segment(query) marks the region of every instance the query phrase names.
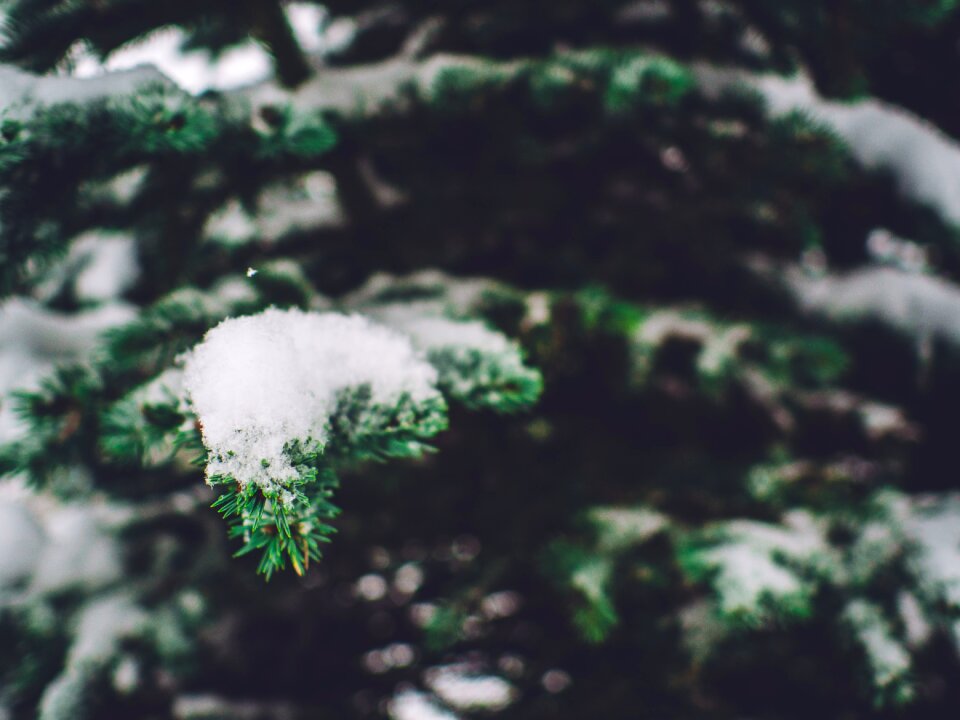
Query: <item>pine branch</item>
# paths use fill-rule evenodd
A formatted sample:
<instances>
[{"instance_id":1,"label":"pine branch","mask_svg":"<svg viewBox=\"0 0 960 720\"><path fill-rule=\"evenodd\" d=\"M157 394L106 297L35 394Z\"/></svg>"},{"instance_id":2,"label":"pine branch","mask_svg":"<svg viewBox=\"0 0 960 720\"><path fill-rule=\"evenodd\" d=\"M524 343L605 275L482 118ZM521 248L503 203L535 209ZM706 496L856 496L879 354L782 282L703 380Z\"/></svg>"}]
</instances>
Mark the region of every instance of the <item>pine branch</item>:
<instances>
[{"instance_id":1,"label":"pine branch","mask_svg":"<svg viewBox=\"0 0 960 720\"><path fill-rule=\"evenodd\" d=\"M294 36L282 6L277 0L248 0L249 11L252 19L252 34L266 46L274 60L278 79L285 88L295 88L308 80L312 73L309 63Z\"/></svg>"}]
</instances>

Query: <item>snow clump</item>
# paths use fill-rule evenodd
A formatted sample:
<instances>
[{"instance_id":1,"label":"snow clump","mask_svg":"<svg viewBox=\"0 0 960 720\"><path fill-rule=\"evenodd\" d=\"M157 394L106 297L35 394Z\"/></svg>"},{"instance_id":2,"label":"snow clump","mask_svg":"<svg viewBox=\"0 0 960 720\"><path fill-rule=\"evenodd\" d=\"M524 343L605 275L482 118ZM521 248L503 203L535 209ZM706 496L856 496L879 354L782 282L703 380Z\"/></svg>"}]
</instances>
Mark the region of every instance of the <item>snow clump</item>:
<instances>
[{"instance_id":1,"label":"snow clump","mask_svg":"<svg viewBox=\"0 0 960 720\"><path fill-rule=\"evenodd\" d=\"M184 386L193 410L199 418L204 444L210 452L207 467L208 481L230 476L243 486L253 482L269 493L287 487L298 475L284 449L291 440L316 441L323 445L328 438L330 421L344 392L367 386L370 407L394 407L405 398L417 405L443 401L436 387L437 373L405 336L360 316L272 309L259 314L225 320L207 333L203 341L184 357Z\"/></svg>"}]
</instances>

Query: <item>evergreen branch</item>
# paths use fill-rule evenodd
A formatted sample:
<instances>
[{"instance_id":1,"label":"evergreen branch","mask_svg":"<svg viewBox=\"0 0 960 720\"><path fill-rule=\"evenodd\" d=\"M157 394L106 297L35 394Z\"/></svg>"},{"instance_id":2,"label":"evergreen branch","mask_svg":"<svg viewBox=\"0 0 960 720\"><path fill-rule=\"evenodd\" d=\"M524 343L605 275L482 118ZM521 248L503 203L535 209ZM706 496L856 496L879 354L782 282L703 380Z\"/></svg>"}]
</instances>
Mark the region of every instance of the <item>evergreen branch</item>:
<instances>
[{"instance_id":1,"label":"evergreen branch","mask_svg":"<svg viewBox=\"0 0 960 720\"><path fill-rule=\"evenodd\" d=\"M311 69L291 30L289 23L281 5L277 0L248 0L252 22L252 34L266 45L275 62L277 76L281 84L288 88L294 88L306 81L311 75Z\"/></svg>"}]
</instances>

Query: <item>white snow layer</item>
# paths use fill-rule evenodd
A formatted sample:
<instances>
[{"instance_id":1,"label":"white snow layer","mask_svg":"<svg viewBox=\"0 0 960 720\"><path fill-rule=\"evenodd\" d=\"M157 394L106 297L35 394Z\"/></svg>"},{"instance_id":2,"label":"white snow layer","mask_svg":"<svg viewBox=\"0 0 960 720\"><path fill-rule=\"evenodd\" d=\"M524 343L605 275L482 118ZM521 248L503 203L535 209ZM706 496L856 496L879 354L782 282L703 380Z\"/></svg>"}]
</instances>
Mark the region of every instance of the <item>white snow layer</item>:
<instances>
[{"instance_id":1,"label":"white snow layer","mask_svg":"<svg viewBox=\"0 0 960 720\"><path fill-rule=\"evenodd\" d=\"M618 551L646 541L659 533L669 525L668 517L646 507L595 507L588 512L589 519L596 529L598 536L598 543L601 549L611 551Z\"/></svg>"},{"instance_id":2,"label":"white snow layer","mask_svg":"<svg viewBox=\"0 0 960 720\"><path fill-rule=\"evenodd\" d=\"M131 93L146 84L161 84L171 86L170 81L154 67L145 66L85 79L57 76L37 76L6 65L0 67L0 107L4 108L5 116L16 119L29 117L35 105L48 105L57 103L74 102L80 103L115 95Z\"/></svg>"},{"instance_id":3,"label":"white snow layer","mask_svg":"<svg viewBox=\"0 0 960 720\"><path fill-rule=\"evenodd\" d=\"M75 58L74 74L81 78L99 77L105 72L109 73L149 65L156 66L173 79L179 86L192 93L198 93L211 88L224 89L265 78L270 72L270 60L266 50L252 41L225 51L215 62L203 51L184 52L180 49L187 37L182 30L175 28L164 28L151 34L143 42L133 43L111 54L104 63L91 53L81 53Z\"/></svg>"},{"instance_id":4,"label":"white snow layer","mask_svg":"<svg viewBox=\"0 0 960 720\"><path fill-rule=\"evenodd\" d=\"M253 242L268 244L275 243L289 234L312 231L325 227L338 226L345 222L345 216L336 194L336 182L332 175L323 171L314 171L297 178L295 182L280 183L265 187L259 197L256 215L249 214L235 198L228 201L209 217L204 229L204 236L211 241L228 246L237 246Z\"/></svg>"},{"instance_id":5,"label":"white snow layer","mask_svg":"<svg viewBox=\"0 0 960 720\"><path fill-rule=\"evenodd\" d=\"M941 496L921 497L914 501L909 514L903 518L905 532L915 545L916 553L911 561L917 578L932 596L941 597L952 610L960 609L960 494L948 494Z\"/></svg>"},{"instance_id":6,"label":"white snow layer","mask_svg":"<svg viewBox=\"0 0 960 720\"><path fill-rule=\"evenodd\" d=\"M497 388L504 378L532 378L537 374L523 365L523 355L518 344L479 320L457 320L437 314L434 301L423 301L372 308L367 311L371 317L409 337L416 348L423 351L438 370L441 386L454 398L468 398L480 388L486 388L486 402L495 404L505 397Z\"/></svg>"},{"instance_id":7,"label":"white snow layer","mask_svg":"<svg viewBox=\"0 0 960 720\"><path fill-rule=\"evenodd\" d=\"M91 503L85 505L73 504L45 509L40 515L46 532L46 541L43 545L36 563L30 588L30 593L49 593L73 588L94 589L106 586L118 579L123 572L118 545L112 535L111 509L107 506Z\"/></svg>"},{"instance_id":8,"label":"white snow layer","mask_svg":"<svg viewBox=\"0 0 960 720\"><path fill-rule=\"evenodd\" d=\"M0 599L10 589L29 579L33 572L43 537L41 528L25 507L23 503L14 498L0 496Z\"/></svg>"},{"instance_id":9,"label":"white snow layer","mask_svg":"<svg viewBox=\"0 0 960 720\"><path fill-rule=\"evenodd\" d=\"M517 696L517 692L513 685L497 676L471 674L457 665L432 668L426 675L426 685L448 705L458 710L482 710L490 712L500 711L510 705Z\"/></svg>"},{"instance_id":10,"label":"white snow layer","mask_svg":"<svg viewBox=\"0 0 960 720\"><path fill-rule=\"evenodd\" d=\"M726 542L701 552L700 561L717 570L713 581L720 610L724 616L742 618L749 621L762 622L768 618L763 601L771 602L789 611L800 611L806 608L813 586L796 573L796 568L822 573L834 571L834 562L816 519L803 511L794 511L784 516L784 527L746 520L736 520L722 524Z\"/></svg>"},{"instance_id":11,"label":"white snow layer","mask_svg":"<svg viewBox=\"0 0 960 720\"><path fill-rule=\"evenodd\" d=\"M72 281L75 295L80 301L99 302L115 299L134 284L140 272L137 256L136 242L132 234L92 231L78 236L72 240L65 257L51 268L33 294L43 300L50 299L63 289L65 284Z\"/></svg>"},{"instance_id":12,"label":"white snow layer","mask_svg":"<svg viewBox=\"0 0 960 720\"><path fill-rule=\"evenodd\" d=\"M907 336L922 340L940 340L960 347L960 290L950 282L932 276L910 273L887 267L859 269L844 276L827 275L819 277L808 275L799 270L792 270L786 274L787 283L802 307L808 311L823 315L833 320L871 320L878 321Z\"/></svg>"},{"instance_id":13,"label":"white snow layer","mask_svg":"<svg viewBox=\"0 0 960 720\"><path fill-rule=\"evenodd\" d=\"M714 583L721 611L724 616L741 616L763 619L762 602L766 599L777 601L802 601L807 592L805 586L795 574L774 561L768 554L746 544L726 544L710 550L705 554L704 559L719 570Z\"/></svg>"},{"instance_id":14,"label":"white snow layer","mask_svg":"<svg viewBox=\"0 0 960 720\"><path fill-rule=\"evenodd\" d=\"M156 31L140 42L131 43L114 52L103 62L89 51L78 51L74 56L74 75L83 78L100 76L105 72L111 72L149 65L154 65L171 78L181 87L194 94L211 89L227 89L239 87L269 77L271 70L271 61L267 50L260 44L252 40L230 48L214 60L203 50L184 52L180 49L188 37L180 28L168 27ZM338 43L321 30L328 12L314 3L286 3L285 12L298 43L306 52L319 52Z\"/></svg>"},{"instance_id":15,"label":"white snow layer","mask_svg":"<svg viewBox=\"0 0 960 720\"><path fill-rule=\"evenodd\" d=\"M67 656L66 663L68 667L84 663L106 663L112 656L120 639L135 632L146 623L146 614L125 595L112 595L90 603L82 611L78 619L75 637Z\"/></svg>"},{"instance_id":16,"label":"white snow layer","mask_svg":"<svg viewBox=\"0 0 960 720\"><path fill-rule=\"evenodd\" d=\"M82 258L83 267L76 279L75 288L77 297L82 300L101 301L116 298L124 291L133 285L139 272L134 237L127 235L110 235L86 234L74 240L69 252Z\"/></svg>"},{"instance_id":17,"label":"white snow layer","mask_svg":"<svg viewBox=\"0 0 960 720\"><path fill-rule=\"evenodd\" d=\"M96 501L83 504L63 504L49 497L37 495L31 490L13 481L0 482L0 603L12 597L29 597L73 589L94 590L110 585L120 577L123 568L114 534L117 524L124 522L127 516L124 509Z\"/></svg>"},{"instance_id":18,"label":"white snow layer","mask_svg":"<svg viewBox=\"0 0 960 720\"><path fill-rule=\"evenodd\" d=\"M143 629L147 622L147 615L125 595L113 595L91 602L81 611L76 621L76 634L67 656L64 670L45 690L39 706L39 720L66 720L78 717L82 713L91 681L101 669L109 663L116 653L120 642L126 637L134 634Z\"/></svg>"},{"instance_id":19,"label":"white snow layer","mask_svg":"<svg viewBox=\"0 0 960 720\"><path fill-rule=\"evenodd\" d=\"M933 634L934 629L927 617L925 610L916 595L907 591L901 591L897 597L897 606L898 616L903 626L906 643L909 648L916 649L924 646Z\"/></svg>"},{"instance_id":20,"label":"white snow layer","mask_svg":"<svg viewBox=\"0 0 960 720\"><path fill-rule=\"evenodd\" d=\"M409 337L417 348L427 353L443 351L455 353L459 357L466 357L474 353L499 357L503 359L515 356L517 365L521 364L518 344L479 320L459 320L436 314L433 303L426 301L369 308L366 312L377 321Z\"/></svg>"},{"instance_id":21,"label":"white snow layer","mask_svg":"<svg viewBox=\"0 0 960 720\"><path fill-rule=\"evenodd\" d=\"M271 309L256 315L226 320L207 333L204 340L185 357L184 387L201 424L204 441L211 454L207 469L208 479L218 475L231 476L242 484L255 482L265 489L276 489L297 475L283 451L286 442L311 438L323 443L327 436L327 425L341 391L369 384L372 405L394 406L406 393L416 403L438 398L436 371L415 350L407 338L358 316Z\"/></svg>"},{"instance_id":22,"label":"white snow layer","mask_svg":"<svg viewBox=\"0 0 960 720\"><path fill-rule=\"evenodd\" d=\"M911 667L910 654L899 641L895 639L892 628L880 608L866 601L857 599L849 603L844 612L844 618L850 626L866 653L871 669L875 688L882 689L904 680Z\"/></svg>"},{"instance_id":23,"label":"white snow layer","mask_svg":"<svg viewBox=\"0 0 960 720\"><path fill-rule=\"evenodd\" d=\"M516 350L516 345L502 334L489 328L486 324L478 320L460 321L438 316L430 316L418 314L414 311L400 306L395 306L384 312L373 314L387 325L409 336L417 347L427 352L440 349L457 350L463 352L477 351L485 354L506 355Z\"/></svg>"},{"instance_id":24,"label":"white snow layer","mask_svg":"<svg viewBox=\"0 0 960 720\"><path fill-rule=\"evenodd\" d=\"M458 720L458 716L442 708L435 702L431 700L427 694L411 690L405 690L396 695L390 702L388 708L388 714L392 720Z\"/></svg>"},{"instance_id":25,"label":"white snow layer","mask_svg":"<svg viewBox=\"0 0 960 720\"><path fill-rule=\"evenodd\" d=\"M779 115L800 111L833 129L848 146L854 157L866 167L891 171L902 194L937 211L945 221L960 226L960 145L931 124L901 108L873 99L847 103L827 100L818 95L809 77L802 75L789 79L775 74L749 77L747 83L758 90L765 98L772 114Z\"/></svg>"},{"instance_id":26,"label":"white snow layer","mask_svg":"<svg viewBox=\"0 0 960 720\"><path fill-rule=\"evenodd\" d=\"M901 108L872 98L848 102L826 100L818 94L811 78L805 72L789 78L773 74L756 74L698 63L694 67L701 91L710 97L717 97L725 91L739 87L751 88L765 99L769 114L775 117L798 112L831 129L847 146L854 157L865 167L889 172L893 176L902 195L931 208L950 224L960 225L960 144L930 123Z\"/></svg>"},{"instance_id":27,"label":"white snow layer","mask_svg":"<svg viewBox=\"0 0 960 720\"><path fill-rule=\"evenodd\" d=\"M22 430L21 423L12 410L8 395L12 389L33 389L41 377L59 362L83 360L93 352L98 338L103 331L133 319L135 313L133 307L123 304L105 305L90 311L73 314L58 313L47 309L29 299L15 297L0 303L0 442L12 441Z\"/></svg>"}]
</instances>

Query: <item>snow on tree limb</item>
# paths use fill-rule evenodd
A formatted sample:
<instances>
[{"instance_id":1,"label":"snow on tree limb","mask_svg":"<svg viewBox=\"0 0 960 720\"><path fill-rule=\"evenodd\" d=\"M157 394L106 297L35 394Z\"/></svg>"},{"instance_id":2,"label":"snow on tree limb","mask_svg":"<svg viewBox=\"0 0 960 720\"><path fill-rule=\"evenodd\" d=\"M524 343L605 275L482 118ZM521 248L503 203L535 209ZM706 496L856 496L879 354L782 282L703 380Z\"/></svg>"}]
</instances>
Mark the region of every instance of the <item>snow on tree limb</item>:
<instances>
[{"instance_id":1,"label":"snow on tree limb","mask_svg":"<svg viewBox=\"0 0 960 720\"><path fill-rule=\"evenodd\" d=\"M61 103L82 103L105 98L130 94L148 85L161 86L172 90L177 86L155 67L147 65L128 70L117 71L90 78L80 78L57 76L41 76L32 74L7 65L0 65L0 107L4 108L6 117L10 118L25 119L39 106L48 106Z\"/></svg>"},{"instance_id":2,"label":"snow on tree limb","mask_svg":"<svg viewBox=\"0 0 960 720\"><path fill-rule=\"evenodd\" d=\"M184 383L193 409L201 422L204 441L210 451L207 478L231 477L242 485L255 483L271 496L290 485L297 473L284 451L290 440L313 441L324 446L330 437L330 421L344 393L364 387L370 388L367 412L375 413L380 406L392 407L406 401L418 405L440 404L442 399L435 387L436 371L417 355L406 338L357 316L306 313L295 310L269 310L259 315L227 320L208 332L205 338L186 358Z\"/></svg>"},{"instance_id":3,"label":"snow on tree limb","mask_svg":"<svg viewBox=\"0 0 960 720\"><path fill-rule=\"evenodd\" d=\"M206 334L205 339L182 357L184 407L173 408L168 394L160 398L170 422L157 424L156 410L150 411L150 385L115 404L103 420L111 436L105 447L115 457L170 455L170 431L180 411L195 413L205 447L207 483L228 487L214 505L233 523L233 534L246 540L242 553L263 549L260 570L268 576L289 558L298 574L312 558L319 559L319 546L334 529L325 522L340 512L329 500L336 486L336 466L368 459L419 456L427 447L423 442L447 426L445 393L466 405L511 411L531 404L540 393L539 373L524 366L519 347L481 324L431 317L424 319L431 334L411 319L394 327L363 316L272 309L257 314L224 320ZM176 392L176 382L167 383L167 392Z\"/></svg>"},{"instance_id":4,"label":"snow on tree limb","mask_svg":"<svg viewBox=\"0 0 960 720\"><path fill-rule=\"evenodd\" d=\"M960 331L955 320L960 314L960 292L954 284L933 276L910 273L887 267L874 267L859 270L846 275L813 276L797 268L788 270L784 276L787 286L802 309L838 322L878 322L907 337L920 341L938 340L960 348Z\"/></svg>"},{"instance_id":5,"label":"snow on tree limb","mask_svg":"<svg viewBox=\"0 0 960 720\"><path fill-rule=\"evenodd\" d=\"M697 64L695 70L700 90L712 98L730 89L745 88L757 92L766 104L768 113L774 118L800 113L819 123L842 140L853 157L865 168L890 173L903 197L932 208L948 224L960 227L960 144L931 123L900 107L872 98L848 102L828 100L818 94L811 79L803 72L791 78L773 74L757 74Z\"/></svg>"},{"instance_id":6,"label":"snow on tree limb","mask_svg":"<svg viewBox=\"0 0 960 720\"><path fill-rule=\"evenodd\" d=\"M893 174L901 194L936 210L944 220L954 225L960 225L960 145L930 123L901 108L873 99L850 102L829 101L819 96L808 78L801 76L790 79L772 75L754 77L750 82L764 97L772 114L778 117L797 110L823 123L841 137L855 158L867 168L885 170Z\"/></svg>"}]
</instances>

